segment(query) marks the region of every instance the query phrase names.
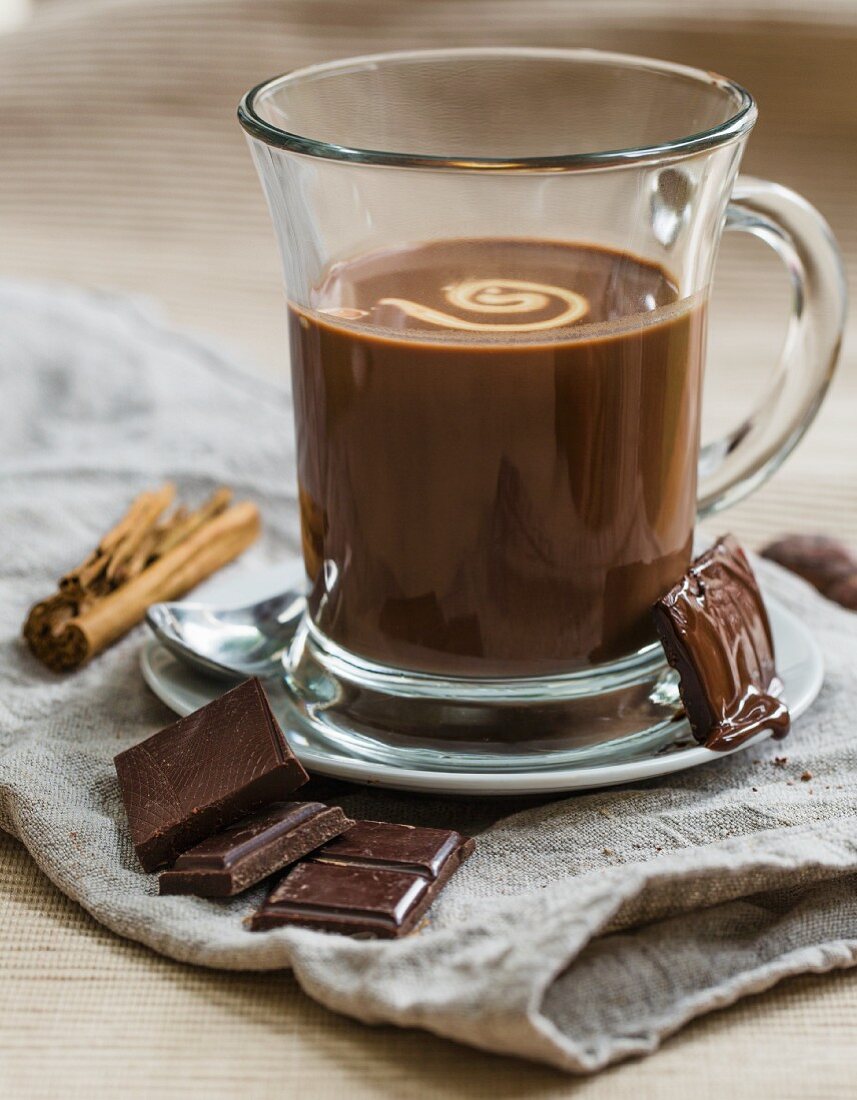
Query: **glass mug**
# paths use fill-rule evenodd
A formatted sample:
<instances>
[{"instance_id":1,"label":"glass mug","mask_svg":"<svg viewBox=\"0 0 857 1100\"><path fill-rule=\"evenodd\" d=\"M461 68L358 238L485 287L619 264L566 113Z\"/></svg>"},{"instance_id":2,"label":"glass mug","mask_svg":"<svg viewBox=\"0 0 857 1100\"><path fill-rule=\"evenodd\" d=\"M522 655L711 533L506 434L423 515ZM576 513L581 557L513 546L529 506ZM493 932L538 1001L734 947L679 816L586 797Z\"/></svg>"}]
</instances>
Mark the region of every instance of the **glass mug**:
<instances>
[{"instance_id":1,"label":"glass mug","mask_svg":"<svg viewBox=\"0 0 857 1100\"><path fill-rule=\"evenodd\" d=\"M752 96L732 81L683 66L596 51L486 48L386 54L315 66L268 81L249 92L239 108L278 235L287 289L303 553L308 581L306 610L284 664L294 720L340 749L385 762L447 768L522 768L569 761L600 762L665 743L677 733L678 687L654 635L650 607L687 570L696 519L716 513L763 483L793 449L819 407L835 365L846 307L841 259L824 220L801 197L771 182L736 178L743 147L757 116ZM760 407L728 436L699 450L707 301L722 229L751 233L775 248L791 275L793 312L782 359Z\"/></svg>"}]
</instances>

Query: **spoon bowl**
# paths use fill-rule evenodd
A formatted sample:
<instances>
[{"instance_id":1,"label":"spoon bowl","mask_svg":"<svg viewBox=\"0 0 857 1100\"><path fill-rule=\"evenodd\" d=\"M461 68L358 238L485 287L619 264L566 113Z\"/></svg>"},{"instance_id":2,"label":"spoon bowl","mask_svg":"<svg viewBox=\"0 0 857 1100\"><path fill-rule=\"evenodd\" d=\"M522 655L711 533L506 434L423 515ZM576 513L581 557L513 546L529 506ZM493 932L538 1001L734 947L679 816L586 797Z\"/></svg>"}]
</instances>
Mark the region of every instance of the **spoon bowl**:
<instances>
[{"instance_id":1,"label":"spoon bowl","mask_svg":"<svg viewBox=\"0 0 857 1100\"><path fill-rule=\"evenodd\" d=\"M147 611L146 622L158 639L180 660L199 671L225 679L235 680L255 676L264 679L281 675L283 655L294 634L305 607L305 597L300 591L289 589L277 595L241 607L221 607L208 604L179 601L154 604Z\"/></svg>"}]
</instances>

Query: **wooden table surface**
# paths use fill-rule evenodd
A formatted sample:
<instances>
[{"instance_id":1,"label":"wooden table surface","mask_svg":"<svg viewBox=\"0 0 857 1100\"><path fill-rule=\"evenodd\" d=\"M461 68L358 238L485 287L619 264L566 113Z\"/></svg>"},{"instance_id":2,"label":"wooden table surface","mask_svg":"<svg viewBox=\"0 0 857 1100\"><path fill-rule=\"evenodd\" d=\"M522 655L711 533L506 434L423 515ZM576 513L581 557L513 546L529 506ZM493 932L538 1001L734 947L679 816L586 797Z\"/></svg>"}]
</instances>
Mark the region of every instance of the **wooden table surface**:
<instances>
[{"instance_id":1,"label":"wooden table surface","mask_svg":"<svg viewBox=\"0 0 857 1100\"><path fill-rule=\"evenodd\" d=\"M254 371L285 372L285 331L278 268L266 211L232 112L239 93L262 76L314 60L387 48L465 42L585 44L673 58L726 72L757 92L762 117L745 168L799 189L824 210L843 246L851 272L857 259L854 181L857 176L857 4L836 0L767 6L764 0L719 6L716 20L701 0L532 1L525 6L503 0L360 0L244 0L65 0L46 5L36 22L0 40L0 275L71 282L155 297L174 321L230 344ZM5 1097L364 1097L757 1097L853 1097L857 1092L857 973L801 978L690 1025L655 1055L584 1080L472 1051L422 1033L365 1027L324 1010L303 995L289 974L211 973L174 963L107 932L51 886L16 841L0 833L0 1096ZM849 338L838 378L815 427L776 479L722 520L752 546L787 529L834 532L857 544L857 371ZM761 391L781 341L786 297L785 278L759 244L727 241L718 271L706 405L709 429L734 421Z\"/></svg>"}]
</instances>

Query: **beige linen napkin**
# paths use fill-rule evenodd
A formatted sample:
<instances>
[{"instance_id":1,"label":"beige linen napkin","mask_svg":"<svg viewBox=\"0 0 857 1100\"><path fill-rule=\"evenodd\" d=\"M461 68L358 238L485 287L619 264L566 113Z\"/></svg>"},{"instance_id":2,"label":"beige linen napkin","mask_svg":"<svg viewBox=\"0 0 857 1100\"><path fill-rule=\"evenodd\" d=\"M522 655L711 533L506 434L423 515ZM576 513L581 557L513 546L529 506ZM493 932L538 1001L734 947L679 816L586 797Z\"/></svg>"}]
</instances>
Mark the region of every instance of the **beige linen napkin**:
<instances>
[{"instance_id":1,"label":"beige linen napkin","mask_svg":"<svg viewBox=\"0 0 857 1100\"><path fill-rule=\"evenodd\" d=\"M168 722L172 717L142 683L138 667L141 629L77 674L59 678L34 662L18 637L25 610L98 536L137 491L170 475L180 482L183 496L204 494L224 481L260 503L268 526L264 543L234 570L297 555L299 543L286 391L250 377L214 349L165 327L145 305L86 292L3 283L0 287L0 523L4 548L0 571L0 826L18 836L54 882L109 928L175 958L211 967L260 969L292 966L306 990L328 1006L363 1020L422 1027L476 1046L584 1072L653 1048L687 1020L798 972L848 966L857 961L857 768L853 714L857 670L857 619L771 566L764 569L764 584L809 624L824 651L828 675L821 697L788 739L664 779L547 802L448 800L336 785L330 793L351 814L481 832L478 849L434 906L429 928L398 943L368 943L298 929L251 935L240 921L260 901L262 887L229 902L156 896L157 878L141 872L132 849L112 763L114 754Z\"/></svg>"}]
</instances>

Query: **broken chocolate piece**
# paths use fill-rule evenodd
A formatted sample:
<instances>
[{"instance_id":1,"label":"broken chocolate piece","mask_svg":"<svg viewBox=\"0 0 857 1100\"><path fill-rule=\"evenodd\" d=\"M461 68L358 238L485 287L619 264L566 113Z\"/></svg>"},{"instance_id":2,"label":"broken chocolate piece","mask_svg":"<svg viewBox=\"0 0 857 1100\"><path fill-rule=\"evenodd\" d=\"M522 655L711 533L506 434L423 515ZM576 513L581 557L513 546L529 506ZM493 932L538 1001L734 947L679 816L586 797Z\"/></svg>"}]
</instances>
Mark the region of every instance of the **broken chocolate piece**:
<instances>
[{"instance_id":1,"label":"broken chocolate piece","mask_svg":"<svg viewBox=\"0 0 857 1100\"><path fill-rule=\"evenodd\" d=\"M827 589L824 594L830 599L848 610L857 611L857 566L852 574L838 580Z\"/></svg>"},{"instance_id":2,"label":"broken chocolate piece","mask_svg":"<svg viewBox=\"0 0 857 1100\"><path fill-rule=\"evenodd\" d=\"M449 830L372 821L359 821L325 846L314 858L330 862L348 862L391 870L401 870L420 874L434 881L444 871L447 878L454 868L447 862L455 856L459 863L473 852L474 841Z\"/></svg>"},{"instance_id":3,"label":"broken chocolate piece","mask_svg":"<svg viewBox=\"0 0 857 1100\"><path fill-rule=\"evenodd\" d=\"M354 824L339 807L330 807L318 802L290 802L277 805L247 818L203 841L180 856L173 867L159 876L160 895L188 894L205 897L228 897L239 893L265 878L304 857Z\"/></svg>"},{"instance_id":4,"label":"broken chocolate piece","mask_svg":"<svg viewBox=\"0 0 857 1100\"><path fill-rule=\"evenodd\" d=\"M783 687L776 674L772 635L764 604L748 559L733 536L725 536L693 563L681 581L654 606L653 616L669 662L680 673L679 689L695 738L711 750L730 750L765 729L771 729L775 737L784 737L789 728L788 709L779 696Z\"/></svg>"},{"instance_id":5,"label":"broken chocolate piece","mask_svg":"<svg viewBox=\"0 0 857 1100\"><path fill-rule=\"evenodd\" d=\"M832 595L830 589L844 579L857 575L857 562L847 546L835 539L819 535L791 535L778 540L766 546L761 552L762 556L799 575L823 593Z\"/></svg>"},{"instance_id":6,"label":"broken chocolate piece","mask_svg":"<svg viewBox=\"0 0 857 1100\"><path fill-rule=\"evenodd\" d=\"M449 878L474 849L475 841L452 831L374 822L360 822L288 873L274 888L270 895L248 924L255 931L290 925L381 938L394 938L405 935L417 925Z\"/></svg>"},{"instance_id":7,"label":"broken chocolate piece","mask_svg":"<svg viewBox=\"0 0 857 1100\"><path fill-rule=\"evenodd\" d=\"M114 761L137 855L143 867L149 872L173 862L181 852L248 814L274 802L283 801L309 778L289 747L273 715L259 679L252 678L207 705L116 756Z\"/></svg>"}]
</instances>

